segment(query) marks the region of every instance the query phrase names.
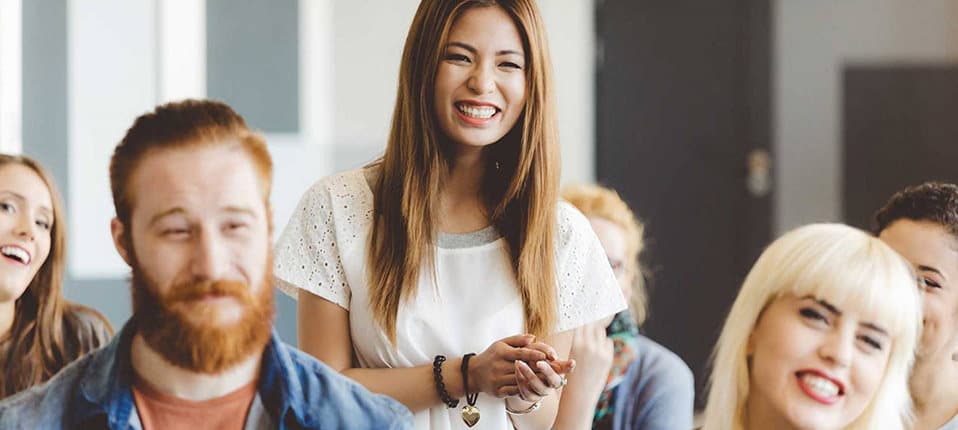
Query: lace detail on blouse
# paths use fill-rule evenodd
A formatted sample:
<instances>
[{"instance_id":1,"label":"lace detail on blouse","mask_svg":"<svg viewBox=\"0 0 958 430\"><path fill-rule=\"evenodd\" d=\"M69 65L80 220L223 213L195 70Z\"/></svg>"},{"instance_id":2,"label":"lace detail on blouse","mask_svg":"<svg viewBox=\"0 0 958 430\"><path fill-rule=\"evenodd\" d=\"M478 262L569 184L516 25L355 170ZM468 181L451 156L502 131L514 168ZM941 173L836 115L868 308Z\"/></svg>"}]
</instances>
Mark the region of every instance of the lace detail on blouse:
<instances>
[{"instance_id":1,"label":"lace detail on blouse","mask_svg":"<svg viewBox=\"0 0 958 430\"><path fill-rule=\"evenodd\" d=\"M343 263L345 254L350 258L367 259L368 237L372 221L373 197L362 170L354 170L321 179L306 192L276 245L274 273L278 288L296 299L297 289L301 288L335 303L348 310L350 306L351 288ZM557 331L565 331L616 313L627 307L602 247L586 218L570 204L560 201L557 212L556 253L556 280L558 284L558 312ZM353 279L352 282L365 282L365 279Z\"/></svg>"},{"instance_id":2,"label":"lace detail on blouse","mask_svg":"<svg viewBox=\"0 0 958 430\"><path fill-rule=\"evenodd\" d=\"M325 298L349 310L350 289L342 262L341 251L344 247L358 246L365 249L365 242L372 219L373 203L371 192L366 184L361 169L320 179L305 193L278 241L274 258L274 273L278 288L295 299L300 288Z\"/></svg>"},{"instance_id":3,"label":"lace detail on blouse","mask_svg":"<svg viewBox=\"0 0 958 430\"><path fill-rule=\"evenodd\" d=\"M555 331L559 332L575 328L613 314L626 308L626 304L605 253L587 218L573 206L562 200L558 205L558 217L556 260L556 276L558 284L558 323Z\"/></svg>"}]
</instances>

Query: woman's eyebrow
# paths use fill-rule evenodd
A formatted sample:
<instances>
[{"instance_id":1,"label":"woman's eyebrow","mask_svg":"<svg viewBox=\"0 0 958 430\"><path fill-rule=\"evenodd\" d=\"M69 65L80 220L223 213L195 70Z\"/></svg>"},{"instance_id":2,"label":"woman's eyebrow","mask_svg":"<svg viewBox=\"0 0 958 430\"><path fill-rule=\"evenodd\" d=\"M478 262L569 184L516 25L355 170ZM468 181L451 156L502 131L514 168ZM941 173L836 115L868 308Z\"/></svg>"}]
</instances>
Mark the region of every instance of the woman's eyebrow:
<instances>
[{"instance_id":1,"label":"woman's eyebrow","mask_svg":"<svg viewBox=\"0 0 958 430\"><path fill-rule=\"evenodd\" d=\"M868 322L864 322L864 323L859 324L864 327L875 331L885 336L888 336L888 332L883 328L873 323Z\"/></svg>"},{"instance_id":2,"label":"woman's eyebrow","mask_svg":"<svg viewBox=\"0 0 958 430\"><path fill-rule=\"evenodd\" d=\"M26 197L23 195L13 191L7 190L0 190L0 195L8 195L22 202L22 201L26 201Z\"/></svg>"},{"instance_id":3,"label":"woman's eyebrow","mask_svg":"<svg viewBox=\"0 0 958 430\"><path fill-rule=\"evenodd\" d=\"M925 265L918 265L917 267L918 271L925 272L930 272L935 273L947 280L947 276L941 271L934 267Z\"/></svg>"},{"instance_id":4,"label":"woman's eyebrow","mask_svg":"<svg viewBox=\"0 0 958 430\"><path fill-rule=\"evenodd\" d=\"M475 54L479 51L476 48L468 44L461 42L454 41L447 44L447 48L450 47L458 47L465 50L469 51L471 53Z\"/></svg>"},{"instance_id":5,"label":"woman's eyebrow","mask_svg":"<svg viewBox=\"0 0 958 430\"><path fill-rule=\"evenodd\" d=\"M458 47L462 49L466 50L473 54L477 54L478 50L474 47L468 44L461 42L455 41L447 43L447 47ZM506 49L495 52L497 56L502 55L512 55L525 56L522 52L516 50L510 49Z\"/></svg>"},{"instance_id":6,"label":"woman's eyebrow","mask_svg":"<svg viewBox=\"0 0 958 430\"><path fill-rule=\"evenodd\" d=\"M811 296L806 296L802 299L808 299L813 300L817 303L824 307L830 312L837 316L841 316L842 312L835 306L825 300L820 299L816 299ZM876 324L869 322L864 322L859 324L866 328L870 329L879 333L883 335L888 336L888 331Z\"/></svg>"},{"instance_id":7,"label":"woman's eyebrow","mask_svg":"<svg viewBox=\"0 0 958 430\"><path fill-rule=\"evenodd\" d=\"M802 297L802 300L812 300L825 308L831 313L837 316L841 316L842 312L834 305L822 299L818 299L810 295L805 295L807 296Z\"/></svg>"}]
</instances>

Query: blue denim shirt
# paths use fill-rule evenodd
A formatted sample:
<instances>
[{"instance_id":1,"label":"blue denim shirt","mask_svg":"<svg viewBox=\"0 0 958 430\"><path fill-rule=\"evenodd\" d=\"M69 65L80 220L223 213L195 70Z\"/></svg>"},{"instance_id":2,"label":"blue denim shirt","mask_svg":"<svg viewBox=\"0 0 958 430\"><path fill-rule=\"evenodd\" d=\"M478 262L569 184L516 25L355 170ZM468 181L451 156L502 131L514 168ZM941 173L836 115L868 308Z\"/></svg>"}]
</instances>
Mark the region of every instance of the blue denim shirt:
<instances>
[{"instance_id":1,"label":"blue denim shirt","mask_svg":"<svg viewBox=\"0 0 958 430\"><path fill-rule=\"evenodd\" d=\"M255 417L257 422L268 421L272 429L413 429L412 415L403 405L386 396L374 394L313 358L283 343L274 332L264 352L258 382L256 402L263 407L259 408L270 420ZM88 429L135 430L140 428L131 389L133 375L130 360L130 345L135 330L132 322L128 322L120 333L106 346L87 355L68 366L46 383L32 388L0 402L0 429ZM249 421L246 428L262 428Z\"/></svg>"}]
</instances>

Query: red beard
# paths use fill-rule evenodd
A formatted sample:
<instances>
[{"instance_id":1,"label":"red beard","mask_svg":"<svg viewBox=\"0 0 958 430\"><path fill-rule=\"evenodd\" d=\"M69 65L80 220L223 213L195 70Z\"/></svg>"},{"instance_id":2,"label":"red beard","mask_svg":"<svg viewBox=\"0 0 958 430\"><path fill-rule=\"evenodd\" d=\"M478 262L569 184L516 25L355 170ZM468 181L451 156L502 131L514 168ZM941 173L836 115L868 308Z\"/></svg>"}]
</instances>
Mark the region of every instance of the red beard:
<instances>
[{"instance_id":1,"label":"red beard","mask_svg":"<svg viewBox=\"0 0 958 430\"><path fill-rule=\"evenodd\" d=\"M258 296L252 295L250 285L238 281L210 280L192 281L175 285L163 295L158 294L156 284L142 270L134 257L132 284L133 296L133 317L138 331L149 346L172 364L191 371L208 374L216 374L236 365L256 352L261 351L270 339L274 313L271 283L272 263L270 256L264 276L260 283ZM230 296L242 306L240 320L227 324L218 323L216 314L201 306L178 306L202 299L207 294ZM198 318L187 319L187 310L208 312Z\"/></svg>"}]
</instances>

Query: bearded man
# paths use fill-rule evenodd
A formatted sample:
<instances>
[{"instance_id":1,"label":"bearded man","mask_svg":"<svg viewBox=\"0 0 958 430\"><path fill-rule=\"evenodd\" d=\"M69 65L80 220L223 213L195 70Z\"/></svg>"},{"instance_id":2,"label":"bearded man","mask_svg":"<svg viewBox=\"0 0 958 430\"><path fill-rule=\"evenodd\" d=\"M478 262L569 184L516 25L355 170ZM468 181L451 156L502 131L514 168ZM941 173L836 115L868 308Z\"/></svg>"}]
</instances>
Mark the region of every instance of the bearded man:
<instances>
[{"instance_id":1,"label":"bearded man","mask_svg":"<svg viewBox=\"0 0 958 430\"><path fill-rule=\"evenodd\" d=\"M110 178L116 216L110 224L115 246L132 271L133 316L112 343L74 363L47 383L0 403L0 428L207 429L412 429L411 414L398 401L372 393L309 356L283 344L272 330L273 308L270 193L272 164L263 139L249 130L243 119L224 103L190 100L161 106L137 119L115 150L110 165Z\"/></svg>"}]
</instances>

